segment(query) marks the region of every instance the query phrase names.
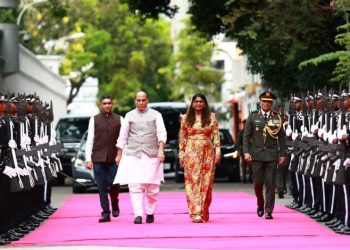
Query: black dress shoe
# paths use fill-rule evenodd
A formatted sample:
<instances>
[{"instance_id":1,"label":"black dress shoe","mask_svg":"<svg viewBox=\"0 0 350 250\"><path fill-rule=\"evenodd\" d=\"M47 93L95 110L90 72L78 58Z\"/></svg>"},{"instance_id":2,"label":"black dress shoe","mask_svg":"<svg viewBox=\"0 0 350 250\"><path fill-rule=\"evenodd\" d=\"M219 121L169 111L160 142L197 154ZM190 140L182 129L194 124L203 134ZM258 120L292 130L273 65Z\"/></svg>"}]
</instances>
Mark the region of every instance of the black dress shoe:
<instances>
[{"instance_id":1,"label":"black dress shoe","mask_svg":"<svg viewBox=\"0 0 350 250\"><path fill-rule=\"evenodd\" d=\"M316 214L317 212L315 209L311 208L311 210L307 212L305 213L310 216Z\"/></svg>"},{"instance_id":2,"label":"black dress shoe","mask_svg":"<svg viewBox=\"0 0 350 250\"><path fill-rule=\"evenodd\" d=\"M141 216L137 216L134 220L134 224L142 224L142 217Z\"/></svg>"},{"instance_id":3,"label":"black dress shoe","mask_svg":"<svg viewBox=\"0 0 350 250\"><path fill-rule=\"evenodd\" d=\"M339 220L337 221L332 224L328 225L328 227L332 229L336 228L343 223L341 222L343 221Z\"/></svg>"},{"instance_id":4,"label":"black dress shoe","mask_svg":"<svg viewBox=\"0 0 350 250\"><path fill-rule=\"evenodd\" d=\"M120 212L119 208L112 210L112 216L114 217L118 217Z\"/></svg>"},{"instance_id":5,"label":"black dress shoe","mask_svg":"<svg viewBox=\"0 0 350 250\"><path fill-rule=\"evenodd\" d=\"M308 213L313 209L309 207L308 207L305 209L304 209L300 211L306 214Z\"/></svg>"},{"instance_id":6,"label":"black dress shoe","mask_svg":"<svg viewBox=\"0 0 350 250\"><path fill-rule=\"evenodd\" d=\"M344 234L350 234L350 227L345 225L344 227L339 230L334 231L337 233Z\"/></svg>"},{"instance_id":7,"label":"black dress shoe","mask_svg":"<svg viewBox=\"0 0 350 250\"><path fill-rule=\"evenodd\" d=\"M294 209L294 203L295 205L294 201L290 204L285 205L287 208Z\"/></svg>"},{"instance_id":8,"label":"black dress shoe","mask_svg":"<svg viewBox=\"0 0 350 250\"><path fill-rule=\"evenodd\" d=\"M56 211L58 209L53 207L50 205L50 204L46 206L46 208L52 211Z\"/></svg>"},{"instance_id":9,"label":"black dress shoe","mask_svg":"<svg viewBox=\"0 0 350 250\"><path fill-rule=\"evenodd\" d=\"M316 218L316 221L321 222L327 222L333 219L333 216L329 214L324 214L322 217Z\"/></svg>"},{"instance_id":10,"label":"black dress shoe","mask_svg":"<svg viewBox=\"0 0 350 250\"><path fill-rule=\"evenodd\" d=\"M297 210L301 212L307 208L307 205L303 205L300 207L296 208Z\"/></svg>"},{"instance_id":11,"label":"black dress shoe","mask_svg":"<svg viewBox=\"0 0 350 250\"><path fill-rule=\"evenodd\" d=\"M15 227L14 232L21 234L26 234L30 231L25 229L20 228L16 228Z\"/></svg>"},{"instance_id":12,"label":"black dress shoe","mask_svg":"<svg viewBox=\"0 0 350 250\"><path fill-rule=\"evenodd\" d=\"M279 199L283 199L284 198L284 194L283 191L279 191L278 196Z\"/></svg>"},{"instance_id":13,"label":"black dress shoe","mask_svg":"<svg viewBox=\"0 0 350 250\"><path fill-rule=\"evenodd\" d=\"M146 223L153 223L154 221L154 215L153 214L151 215L147 215L146 219Z\"/></svg>"},{"instance_id":14,"label":"black dress shoe","mask_svg":"<svg viewBox=\"0 0 350 250\"><path fill-rule=\"evenodd\" d=\"M110 216L103 216L99 219L99 223L110 222L111 221Z\"/></svg>"},{"instance_id":15,"label":"black dress shoe","mask_svg":"<svg viewBox=\"0 0 350 250\"><path fill-rule=\"evenodd\" d=\"M265 218L266 219L273 219L273 217L271 213L266 213Z\"/></svg>"},{"instance_id":16,"label":"black dress shoe","mask_svg":"<svg viewBox=\"0 0 350 250\"><path fill-rule=\"evenodd\" d=\"M314 219L322 217L324 214L324 213L320 211L315 214L311 216L310 217Z\"/></svg>"},{"instance_id":17,"label":"black dress shoe","mask_svg":"<svg viewBox=\"0 0 350 250\"><path fill-rule=\"evenodd\" d=\"M334 230L332 231L338 232L342 230L345 226L344 224L341 224L339 225L331 230Z\"/></svg>"},{"instance_id":18,"label":"black dress shoe","mask_svg":"<svg viewBox=\"0 0 350 250\"><path fill-rule=\"evenodd\" d=\"M263 207L259 206L258 205L257 211L257 215L260 217L262 217L264 213L264 211Z\"/></svg>"},{"instance_id":19,"label":"black dress shoe","mask_svg":"<svg viewBox=\"0 0 350 250\"><path fill-rule=\"evenodd\" d=\"M6 240L0 237L0 245L4 245L9 244L12 242L7 240Z\"/></svg>"},{"instance_id":20,"label":"black dress shoe","mask_svg":"<svg viewBox=\"0 0 350 250\"><path fill-rule=\"evenodd\" d=\"M335 218L333 219L332 220L325 223L326 226L329 226L338 222L339 221L341 221L339 219Z\"/></svg>"}]
</instances>

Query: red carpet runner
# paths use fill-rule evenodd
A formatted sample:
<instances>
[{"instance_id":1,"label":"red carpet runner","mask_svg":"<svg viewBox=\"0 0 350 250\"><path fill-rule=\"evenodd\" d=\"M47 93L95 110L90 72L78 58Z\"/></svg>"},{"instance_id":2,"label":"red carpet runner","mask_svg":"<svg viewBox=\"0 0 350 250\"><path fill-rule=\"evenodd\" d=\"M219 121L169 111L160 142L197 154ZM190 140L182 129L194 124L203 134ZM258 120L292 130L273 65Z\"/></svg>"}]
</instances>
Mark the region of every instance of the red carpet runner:
<instances>
[{"instance_id":1,"label":"red carpet runner","mask_svg":"<svg viewBox=\"0 0 350 250\"><path fill-rule=\"evenodd\" d=\"M42 226L19 241L15 242L10 246L76 246L80 245L91 246L105 246L188 249L316 249L350 249L350 236L339 235L322 225L302 214L281 206L276 206L273 220L267 220L257 217L255 197L246 193L226 192L214 193L213 198L210 221L205 224L195 224L190 221L187 211L184 193L174 192L162 192L160 195L154 224L134 225L130 201L127 193L120 194L120 207L121 213L118 218L112 218L112 222L99 224L98 220L100 211L98 194L72 195Z\"/></svg>"}]
</instances>

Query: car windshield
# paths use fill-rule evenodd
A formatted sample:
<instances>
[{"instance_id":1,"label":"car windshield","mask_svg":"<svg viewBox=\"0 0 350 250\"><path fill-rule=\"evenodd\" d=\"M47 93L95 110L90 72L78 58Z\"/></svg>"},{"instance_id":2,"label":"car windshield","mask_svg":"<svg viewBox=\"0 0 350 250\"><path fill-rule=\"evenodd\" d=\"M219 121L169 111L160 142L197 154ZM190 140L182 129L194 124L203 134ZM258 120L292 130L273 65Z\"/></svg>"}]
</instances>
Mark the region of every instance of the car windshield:
<instances>
[{"instance_id":1,"label":"car windshield","mask_svg":"<svg viewBox=\"0 0 350 250\"><path fill-rule=\"evenodd\" d=\"M84 134L82 139L80 143L79 150L81 151L85 151L86 144L87 138L87 133L88 135L87 130Z\"/></svg>"},{"instance_id":2,"label":"car windshield","mask_svg":"<svg viewBox=\"0 0 350 250\"><path fill-rule=\"evenodd\" d=\"M62 141L69 142L80 142L84 133L88 128L89 118L87 117L78 117L80 118L75 117L73 118L65 118L60 120L56 127L57 139Z\"/></svg>"},{"instance_id":3,"label":"car windshield","mask_svg":"<svg viewBox=\"0 0 350 250\"><path fill-rule=\"evenodd\" d=\"M233 144L233 140L231 135L229 131L225 129L220 129L219 131L221 144L226 145L231 145Z\"/></svg>"},{"instance_id":4,"label":"car windshield","mask_svg":"<svg viewBox=\"0 0 350 250\"><path fill-rule=\"evenodd\" d=\"M177 140L179 132L180 126L180 115L186 113L186 108L163 107L152 107L152 109L159 111L162 115L166 129L167 133L167 140L168 142L172 140Z\"/></svg>"}]
</instances>

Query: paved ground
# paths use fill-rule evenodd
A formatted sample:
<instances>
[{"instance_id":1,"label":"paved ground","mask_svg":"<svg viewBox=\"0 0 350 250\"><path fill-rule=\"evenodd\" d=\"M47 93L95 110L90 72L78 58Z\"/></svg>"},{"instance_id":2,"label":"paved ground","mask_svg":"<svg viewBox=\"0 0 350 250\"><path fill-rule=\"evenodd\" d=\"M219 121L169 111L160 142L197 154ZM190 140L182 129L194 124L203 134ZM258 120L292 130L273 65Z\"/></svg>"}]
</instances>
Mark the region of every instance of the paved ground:
<instances>
[{"instance_id":1,"label":"paved ground","mask_svg":"<svg viewBox=\"0 0 350 250\"><path fill-rule=\"evenodd\" d=\"M214 192L228 191L233 192L246 192L254 195L253 185L251 183L243 184L244 183L229 182L224 179L216 179L214 185ZM59 186L53 187L52 202L53 207L60 207L68 196L72 194L72 187L68 185L63 186ZM184 183L177 183L171 178L167 178L165 182L161 187L161 191L165 191L184 192ZM291 203L291 195L286 194L284 199L278 199L276 194L276 203L284 205ZM97 190L91 190L90 193L95 193ZM124 187L124 192L128 192L127 191Z\"/></svg>"}]
</instances>

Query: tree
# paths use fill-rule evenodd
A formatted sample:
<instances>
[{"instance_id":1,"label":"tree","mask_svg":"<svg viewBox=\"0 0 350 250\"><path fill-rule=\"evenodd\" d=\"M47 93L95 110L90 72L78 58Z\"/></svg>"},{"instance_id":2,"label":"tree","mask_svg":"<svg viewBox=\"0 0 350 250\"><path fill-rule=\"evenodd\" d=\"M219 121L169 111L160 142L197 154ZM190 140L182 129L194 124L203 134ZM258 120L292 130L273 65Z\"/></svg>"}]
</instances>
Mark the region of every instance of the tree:
<instances>
[{"instance_id":1,"label":"tree","mask_svg":"<svg viewBox=\"0 0 350 250\"><path fill-rule=\"evenodd\" d=\"M221 90L221 86L223 82L223 72L215 69L211 65L210 60L214 47L212 43L208 42L205 38L201 37L197 31L195 31L193 25L191 25L190 20L187 19L185 28L180 33L178 38L178 51L174 59L175 70L174 83L175 88L173 93L175 99L188 99L195 93L200 92L208 96L211 101L215 101L219 100Z\"/></svg>"},{"instance_id":2,"label":"tree","mask_svg":"<svg viewBox=\"0 0 350 250\"><path fill-rule=\"evenodd\" d=\"M171 94L171 90L162 69L168 66L172 51L169 23L161 20L157 21L146 19L142 22L135 16L130 16L128 6L117 0L104 1L92 0L77 0L73 1L56 0L59 4L61 10L58 15L54 15L55 11L42 7L40 15L27 15L29 23L26 27L32 39L27 43L33 51L38 53L48 51L46 47L49 40L59 40L63 33L65 38L72 34L83 32L85 37L68 41L68 47L59 48L55 45L51 52L56 54L65 53L66 58L61 66L61 73L73 76L70 80L76 89L71 93L76 93L84 80L87 76L96 76L99 81L100 92L108 92L115 97L116 107L121 111L130 110L134 105L134 95L136 91L142 89L148 92L151 101L166 101Z\"/></svg>"},{"instance_id":3,"label":"tree","mask_svg":"<svg viewBox=\"0 0 350 250\"><path fill-rule=\"evenodd\" d=\"M294 0L290 1L280 0L271 1L261 0L232 0L228 1L222 0L215 1L195 0L190 0L191 6L189 12L193 15L191 19L194 25L205 37L209 38L213 35L223 32L228 36L237 40L239 46L247 56L249 68L253 73L258 73L262 76L265 87L277 90L281 96L286 96L291 91L297 91L309 89L313 86L319 87L328 83L336 63L332 62L323 63L319 68L309 66L299 69L298 64L305 60L326 53L338 50L339 46L333 39L336 34L336 27L343 23L342 17L334 13L327 0Z\"/></svg>"},{"instance_id":4,"label":"tree","mask_svg":"<svg viewBox=\"0 0 350 250\"><path fill-rule=\"evenodd\" d=\"M331 62L318 69L311 67L307 67L299 70L298 66L301 61L338 48L333 39L335 32L335 25L341 21L339 17L334 15L330 7L323 1L314 0L306 1L276 1L242 0L233 2L230 14L223 18L223 22L230 31L227 33L238 40L238 45L247 54L249 67L253 73L258 73L262 75L265 87L273 89L278 92L280 96L287 96L292 91L296 91L312 89L312 86L320 87L329 83L330 76L335 64Z\"/></svg>"},{"instance_id":5,"label":"tree","mask_svg":"<svg viewBox=\"0 0 350 250\"><path fill-rule=\"evenodd\" d=\"M136 13L144 19L145 18L150 18L157 19L159 18L159 14L162 13L166 15L167 16L171 17L176 13L178 9L177 6L170 6L170 0L124 0L122 1L128 3L130 10L134 11Z\"/></svg>"},{"instance_id":6,"label":"tree","mask_svg":"<svg viewBox=\"0 0 350 250\"><path fill-rule=\"evenodd\" d=\"M300 64L300 68L307 67L305 66L312 65L318 66L321 64L331 61L337 61L336 67L333 72L333 77L331 81L345 85L348 85L350 81L350 24L349 20L350 2L346 0L333 0L333 6L338 13L344 17L346 24L339 26L337 30L344 33L338 34L335 38L335 42L346 50L340 50L333 52L327 53L311 59L305 61Z\"/></svg>"}]
</instances>

